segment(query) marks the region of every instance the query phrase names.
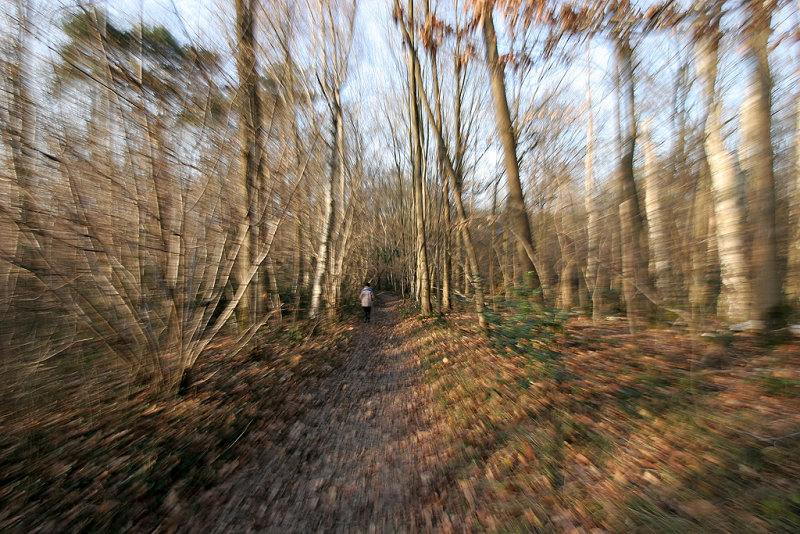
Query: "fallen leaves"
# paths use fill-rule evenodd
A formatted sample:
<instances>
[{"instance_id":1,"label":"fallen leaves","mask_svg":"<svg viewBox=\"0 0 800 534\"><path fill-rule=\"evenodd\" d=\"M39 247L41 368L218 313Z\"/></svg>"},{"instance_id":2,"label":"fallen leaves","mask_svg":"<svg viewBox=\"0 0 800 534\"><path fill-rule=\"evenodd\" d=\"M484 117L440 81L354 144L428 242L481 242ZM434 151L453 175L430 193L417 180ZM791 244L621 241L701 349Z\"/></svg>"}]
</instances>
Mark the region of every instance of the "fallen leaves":
<instances>
[{"instance_id":1,"label":"fallen leaves","mask_svg":"<svg viewBox=\"0 0 800 534\"><path fill-rule=\"evenodd\" d=\"M731 531L762 530L767 523L774 532L791 531L800 521L800 515L788 507L761 507L761 517L740 513L743 507L758 508L762 493L800 496L799 440L792 438L774 448L746 435L790 436L800 428L800 401L792 392L800 365L800 345L795 343L772 351L746 335L738 335L726 350L725 368L703 369L694 364L710 342L669 331L648 331L633 339L622 324L605 323L598 327L574 319L547 349L561 354L548 364L527 360L516 352L494 349L476 333L464 334L469 316L451 315L451 334L440 328L435 338L419 332L423 365L428 365L432 389L448 402L438 405L449 424L449 433L463 442L463 461L474 468L463 468L457 478L459 494L472 511L473 530L491 530L496 522L555 532L667 531L685 528L686 520L707 528ZM440 355L445 350L464 355L447 370ZM534 340L518 340L515 351L533 344ZM475 497L464 489L476 486Z\"/></svg>"},{"instance_id":2,"label":"fallen leaves","mask_svg":"<svg viewBox=\"0 0 800 534\"><path fill-rule=\"evenodd\" d=\"M175 531L191 513L192 501L214 487L219 486L248 459L261 452L250 448L263 445L292 420L297 384L320 373L323 366L333 367L338 350L348 340L337 331L306 344L300 361L282 357L283 343L280 339L262 347L276 356L257 360L244 353L233 359L226 357L226 345L216 344L217 353L209 357L197 371L195 390L186 397L166 397L130 387L123 389L109 376L96 376L91 380L69 379L59 401L32 406L25 412L5 413L0 420L0 531L41 532L66 531ZM257 429L252 441L240 438Z\"/></svg>"},{"instance_id":3,"label":"fallen leaves","mask_svg":"<svg viewBox=\"0 0 800 534\"><path fill-rule=\"evenodd\" d=\"M221 515L221 502L243 502L255 529L269 530L267 503L298 501L285 508L287 524L304 524L303 509L329 515L363 496L367 479L388 502L414 493L416 501L403 502L403 519L423 531L483 531L495 529L556 532L705 531L793 532L800 521L800 439L800 401L796 389L800 370L800 344L767 349L746 335L737 335L726 349L722 367L702 368L696 365L714 342L669 331L648 331L634 339L625 333L625 323L593 325L575 318L545 346L539 338L520 340L521 352L499 350L472 329L472 316L452 314L446 322L408 318L395 325L377 324L373 348L403 367L359 367L364 355L347 343L346 331L361 331L348 324L322 338L304 339L302 347L279 340L267 347L275 357L239 355L234 361L212 357L199 372L197 389L185 398L164 398L133 391L104 406L95 399L83 406L61 401L15 417L4 416L0 447L0 530L182 531L194 519ZM402 373L425 371L425 385L400 392ZM354 367L319 390L321 382L348 361ZM359 437L364 426L381 430L368 442ZM538 360L524 357L526 350L547 351L548 357ZM276 469L259 476L265 458L272 458ZM382 530L373 517L363 529ZM412 416L427 422L413 427Z\"/></svg>"}]
</instances>

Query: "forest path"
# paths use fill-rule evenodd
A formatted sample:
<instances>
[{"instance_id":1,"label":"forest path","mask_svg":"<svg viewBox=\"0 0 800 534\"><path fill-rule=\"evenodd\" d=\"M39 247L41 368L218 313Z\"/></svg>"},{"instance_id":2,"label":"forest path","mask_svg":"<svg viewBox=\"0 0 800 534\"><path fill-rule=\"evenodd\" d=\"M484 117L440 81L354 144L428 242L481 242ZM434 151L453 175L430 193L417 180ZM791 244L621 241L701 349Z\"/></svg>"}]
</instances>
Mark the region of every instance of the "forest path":
<instances>
[{"instance_id":1,"label":"forest path","mask_svg":"<svg viewBox=\"0 0 800 534\"><path fill-rule=\"evenodd\" d=\"M384 294L373 311L371 324L360 322L355 325L353 351L314 390L304 391L298 419L278 436L268 436L258 465L240 466L231 475L235 479L226 495L227 501L213 515L200 510L204 532L414 532L439 529L440 508L435 504L438 498L434 473L440 461L441 433L436 431L429 388L424 384L420 361L398 323L400 299Z\"/></svg>"}]
</instances>

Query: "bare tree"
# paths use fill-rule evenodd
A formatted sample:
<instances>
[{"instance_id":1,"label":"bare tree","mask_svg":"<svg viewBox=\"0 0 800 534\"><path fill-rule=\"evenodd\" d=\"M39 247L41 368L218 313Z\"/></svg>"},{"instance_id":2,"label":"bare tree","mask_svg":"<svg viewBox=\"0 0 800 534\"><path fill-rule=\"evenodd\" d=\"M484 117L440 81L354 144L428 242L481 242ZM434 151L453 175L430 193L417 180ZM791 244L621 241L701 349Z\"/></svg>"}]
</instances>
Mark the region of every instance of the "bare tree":
<instances>
[{"instance_id":1,"label":"bare tree","mask_svg":"<svg viewBox=\"0 0 800 534\"><path fill-rule=\"evenodd\" d=\"M774 3L752 1L746 6L750 21L746 41L753 66L753 76L750 83L750 93L742 120L742 141L746 154L743 163L751 185L751 217L753 224L752 254L753 292L751 318L759 322L759 327L773 330L781 326L785 320L780 309L781 299L781 284L778 266L775 214L776 209L771 126L771 99L772 83L768 55L768 40L771 32L770 23Z\"/></svg>"},{"instance_id":2,"label":"bare tree","mask_svg":"<svg viewBox=\"0 0 800 534\"><path fill-rule=\"evenodd\" d=\"M733 159L723 144L722 131L722 111L720 99L716 89L719 41L721 37L719 26L721 7L719 1L702 5L705 18L697 31L696 48L696 63L697 73L702 83L705 112L705 147L710 169L714 203L717 239L723 284L719 312L721 316L733 322L743 322L749 319L749 300L751 293L743 235L743 219L737 193L737 184Z\"/></svg>"},{"instance_id":3,"label":"bare tree","mask_svg":"<svg viewBox=\"0 0 800 534\"><path fill-rule=\"evenodd\" d=\"M494 2L486 2L480 14L487 62L490 72L492 93L498 132L503 146L508 192L508 211L514 233L518 242L517 254L519 263L529 289L539 286L538 271L534 264L535 253L528 214L521 185L517 149L517 142L509 109L504 77L503 65L500 61L492 12Z\"/></svg>"},{"instance_id":4,"label":"bare tree","mask_svg":"<svg viewBox=\"0 0 800 534\"><path fill-rule=\"evenodd\" d=\"M604 287L602 277L604 272L600 260L599 240L601 231L596 196L594 163L595 151L594 115L592 110L590 58L591 53L587 52L587 110L588 116L586 138L585 173L585 188L584 205L586 213L587 237L587 251L586 272L585 276L588 288L592 295L592 316L595 323L599 321L605 310Z\"/></svg>"},{"instance_id":5,"label":"bare tree","mask_svg":"<svg viewBox=\"0 0 800 534\"><path fill-rule=\"evenodd\" d=\"M344 28L338 27L331 2L324 0L319 3L319 22L322 34L318 41L318 50L321 55L320 60L321 75L317 78L330 115L330 154L328 160L328 171L324 199L323 227L317 257L317 263L313 281L309 316L314 319L319 313L323 295L323 276L327 273L332 276L331 250L333 246L334 234L334 222L337 209L335 188L338 180L340 187L340 202L344 202L343 193L345 176L344 147L344 118L341 99L341 90L347 78L349 53L352 40L353 22L356 8L348 9ZM340 221L344 222L344 217L340 217Z\"/></svg>"},{"instance_id":6,"label":"bare tree","mask_svg":"<svg viewBox=\"0 0 800 534\"><path fill-rule=\"evenodd\" d=\"M255 29L254 17L257 0L235 0L236 20L236 64L239 81L238 100L238 129L239 133L241 185L245 202L242 216L248 221L250 229L249 238L243 241L238 257L236 272L236 281L239 285L243 284L250 266L250 261L259 243L258 230L258 193L261 187L259 180L262 176L262 135L260 101L258 89L258 65L256 56ZM244 328L254 320L259 292L257 282L244 294L237 310L240 326Z\"/></svg>"}]
</instances>

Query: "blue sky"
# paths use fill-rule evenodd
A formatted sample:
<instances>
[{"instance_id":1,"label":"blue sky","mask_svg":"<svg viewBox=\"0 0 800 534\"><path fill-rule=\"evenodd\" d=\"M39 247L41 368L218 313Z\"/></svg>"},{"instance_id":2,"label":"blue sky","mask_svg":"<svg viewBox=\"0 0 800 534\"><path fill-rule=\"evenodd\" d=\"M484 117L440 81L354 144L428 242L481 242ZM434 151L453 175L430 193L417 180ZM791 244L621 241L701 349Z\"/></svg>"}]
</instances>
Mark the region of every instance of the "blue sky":
<instances>
[{"instance_id":1,"label":"blue sky","mask_svg":"<svg viewBox=\"0 0 800 534\"><path fill-rule=\"evenodd\" d=\"M351 65L350 78L343 95L346 100L360 104L365 115L379 110L382 102L392 87L402 83L404 73L398 70L399 36L390 18L392 0L362 0L359 4L354 55L355 60ZM136 23L141 13L145 24L163 24L182 40L192 41L225 52L229 47L230 32L225 29L233 20L233 0L106 0L97 4L107 7L117 23ZM592 71L593 107L597 119L598 137L611 139L613 124L609 122L604 129L602 121L613 113L614 96L609 87L609 44L598 38L592 54L594 66ZM669 73L674 66L666 58L675 51L645 43L635 53L651 69L659 63L665 66L656 75L663 81L650 85L650 95L641 86L636 97L658 98L652 90L664 90L664 102L660 114L669 113ZM724 50L721 67L729 117L736 117L743 90L741 47ZM579 61L572 65L565 84L578 94L585 88L585 55L579 55ZM34 0L52 24L57 24L61 11L58 7L71 4L70 0ZM798 14L794 3L776 14L775 24L780 31L797 24ZM789 56L794 55L796 69L799 45L784 46L773 54L773 59L782 59L774 66L791 64ZM491 147L485 155L486 162L480 172L489 178L494 174L494 162L499 161L496 147ZM797 73L774 71L776 80L785 95L792 80L797 81ZM502 36L502 17L497 17L498 26ZM491 117L486 116L486 128L491 128ZM661 138L668 143L670 133ZM485 74L479 70L475 74L479 77ZM667 39L650 40L665 43ZM527 87L524 93L533 94ZM488 79L479 82L488 84Z\"/></svg>"}]
</instances>

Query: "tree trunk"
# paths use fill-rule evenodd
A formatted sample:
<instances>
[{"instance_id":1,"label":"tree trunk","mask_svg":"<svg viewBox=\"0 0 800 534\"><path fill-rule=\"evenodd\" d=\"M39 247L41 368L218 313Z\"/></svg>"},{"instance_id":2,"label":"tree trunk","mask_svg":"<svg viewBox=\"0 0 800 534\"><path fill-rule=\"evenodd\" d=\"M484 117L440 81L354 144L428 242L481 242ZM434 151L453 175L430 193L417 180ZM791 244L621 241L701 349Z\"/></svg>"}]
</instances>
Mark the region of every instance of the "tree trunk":
<instances>
[{"instance_id":1,"label":"tree trunk","mask_svg":"<svg viewBox=\"0 0 800 534\"><path fill-rule=\"evenodd\" d=\"M430 296L430 287L424 212L424 195L422 166L423 162L421 131L421 119L418 106L417 81L417 71L415 63L415 49L413 43L409 43L409 55L408 59L409 77L410 114L412 145L412 181L416 200L415 204L414 221L416 233L416 271L418 279L420 310L422 315L430 315L432 311ZM410 27L414 28L413 17L413 0L409 0Z\"/></svg>"},{"instance_id":2,"label":"tree trunk","mask_svg":"<svg viewBox=\"0 0 800 534\"><path fill-rule=\"evenodd\" d=\"M788 252L787 278L785 287L788 299L794 305L796 310L800 311L800 92L795 97L795 109L796 117L794 147L795 153L793 185L794 189L791 201L790 222L791 220L790 244Z\"/></svg>"},{"instance_id":3,"label":"tree trunk","mask_svg":"<svg viewBox=\"0 0 800 534\"><path fill-rule=\"evenodd\" d=\"M236 67L239 79L238 126L240 149L239 161L241 176L241 182L245 195L245 216L250 234L243 240L236 259L236 275L237 283L244 283L251 264L251 258L255 253L256 242L251 242L255 237L253 230L257 224L256 217L257 210L256 201L258 190L259 167L261 163L260 148L257 135L258 122L261 117L259 104L254 32L254 0L235 0L237 36ZM252 292L257 289L254 284L251 290L244 293L237 308L237 318L241 328L254 321L250 314L256 300Z\"/></svg>"},{"instance_id":4,"label":"tree trunk","mask_svg":"<svg viewBox=\"0 0 800 534\"><path fill-rule=\"evenodd\" d=\"M282 307L275 269L274 262L271 258L267 258L266 262L266 271L268 286L268 292L272 312L274 312L276 318L280 320L282 316Z\"/></svg>"},{"instance_id":5,"label":"tree trunk","mask_svg":"<svg viewBox=\"0 0 800 534\"><path fill-rule=\"evenodd\" d=\"M670 287L669 274L669 252L668 248L669 236L663 202L662 181L657 170L657 164L655 160L655 151L650 131L649 119L644 125L643 140L645 147L645 203L649 232L650 260L650 270L660 297L665 298L669 296Z\"/></svg>"},{"instance_id":6,"label":"tree trunk","mask_svg":"<svg viewBox=\"0 0 800 534\"><path fill-rule=\"evenodd\" d=\"M767 50L771 15L768 7L762 7L760 2L751 1L752 19L752 33L747 41L754 60L754 69L750 89L752 93L743 118L743 139L746 157L743 163L748 174L751 188L751 218L754 224L752 246L753 302L752 318L759 322L759 327L773 330L781 327L784 320L780 313L781 287L777 256L775 213L775 186L773 170L773 154L770 129L771 121L771 92L772 84Z\"/></svg>"},{"instance_id":7,"label":"tree trunk","mask_svg":"<svg viewBox=\"0 0 800 534\"><path fill-rule=\"evenodd\" d=\"M528 214L526 208L521 184L516 140L507 100L503 67L500 63L495 30L492 16L491 5L483 13L482 27L486 51L486 56L491 78L491 88L498 132L504 149L504 160L508 189L508 210L514 233L518 243L517 256L527 288L531 290L539 286L539 281L533 261L527 252L535 251L532 238Z\"/></svg>"},{"instance_id":8,"label":"tree trunk","mask_svg":"<svg viewBox=\"0 0 800 534\"><path fill-rule=\"evenodd\" d=\"M620 218L623 285L629 325L632 333L640 329L646 312L642 291L647 289L647 263L642 250L642 240L644 233L644 228L634 176L634 154L636 133L634 107L634 87L632 54L627 35L618 35L615 42L617 58L616 83L619 96L618 135L619 160L618 165L619 195L619 214Z\"/></svg>"},{"instance_id":9,"label":"tree trunk","mask_svg":"<svg viewBox=\"0 0 800 534\"><path fill-rule=\"evenodd\" d=\"M442 260L442 268L441 311L446 312L452 310L451 297L451 235L452 227L451 216L450 193L452 178L450 173L446 172L447 158L447 147L443 145L441 136L437 136L437 147L438 166L441 183L442 209L444 218L443 227ZM434 83L434 99L436 106L436 132L441 133L443 122L441 103L441 94L438 76L438 69L435 52L431 52L432 75ZM457 125L456 135L460 137L460 131ZM459 119L456 118L458 124Z\"/></svg>"},{"instance_id":10,"label":"tree trunk","mask_svg":"<svg viewBox=\"0 0 800 534\"><path fill-rule=\"evenodd\" d=\"M325 191L325 209L320 243L317 256L317 262L312 287L309 317L314 319L318 316L321 305L323 288L323 279L329 264L331 243L333 236L333 220L336 207L334 192L338 167L343 163L339 161L339 146L343 141L342 113L338 89L334 89L331 101L332 110L331 115L331 148L328 165L328 178Z\"/></svg>"},{"instance_id":11,"label":"tree trunk","mask_svg":"<svg viewBox=\"0 0 800 534\"><path fill-rule=\"evenodd\" d=\"M712 215L710 196L710 188L707 162L702 162L700 176L697 182L692 213L692 243L690 252L692 269L689 290L689 301L693 323L699 326L706 310L709 296L708 276L709 272L709 259L708 242L711 236L711 230L710 219Z\"/></svg>"},{"instance_id":12,"label":"tree trunk","mask_svg":"<svg viewBox=\"0 0 800 534\"><path fill-rule=\"evenodd\" d=\"M599 217L595 197L594 166L594 125L591 100L591 88L589 60L589 52L587 52L587 109L589 114L587 128L586 154L584 163L585 175L585 184L584 203L587 220L587 259L585 276L586 286L592 297L592 317L595 324L601 319L604 312L603 295L605 291L600 288L599 279L599 271L601 267L599 259L599 240L600 236Z\"/></svg>"},{"instance_id":13,"label":"tree trunk","mask_svg":"<svg viewBox=\"0 0 800 534\"><path fill-rule=\"evenodd\" d=\"M444 220L443 250L442 267L442 309L444 313L452 310L451 294L452 266L452 231L451 210L449 198L450 184L450 179L446 173L441 173Z\"/></svg>"},{"instance_id":14,"label":"tree trunk","mask_svg":"<svg viewBox=\"0 0 800 534\"><path fill-rule=\"evenodd\" d=\"M705 149L710 169L716 227L717 245L722 277L722 289L718 306L718 315L734 323L746 322L749 317L750 282L748 278L743 235L742 212L739 201L737 180L732 158L724 146L722 136L722 107L715 88L718 62L718 46L719 32L718 25L714 24L711 28L704 31L697 44L696 59L698 74L702 84L705 112Z\"/></svg>"},{"instance_id":15,"label":"tree trunk","mask_svg":"<svg viewBox=\"0 0 800 534\"><path fill-rule=\"evenodd\" d=\"M300 307L303 288L303 277L305 270L303 265L305 260L303 253L304 247L303 226L300 220L302 213L298 213L297 218L295 222L296 226L296 247L294 253L294 278L295 282L294 293L294 302L292 312L292 322L296 322Z\"/></svg>"}]
</instances>

